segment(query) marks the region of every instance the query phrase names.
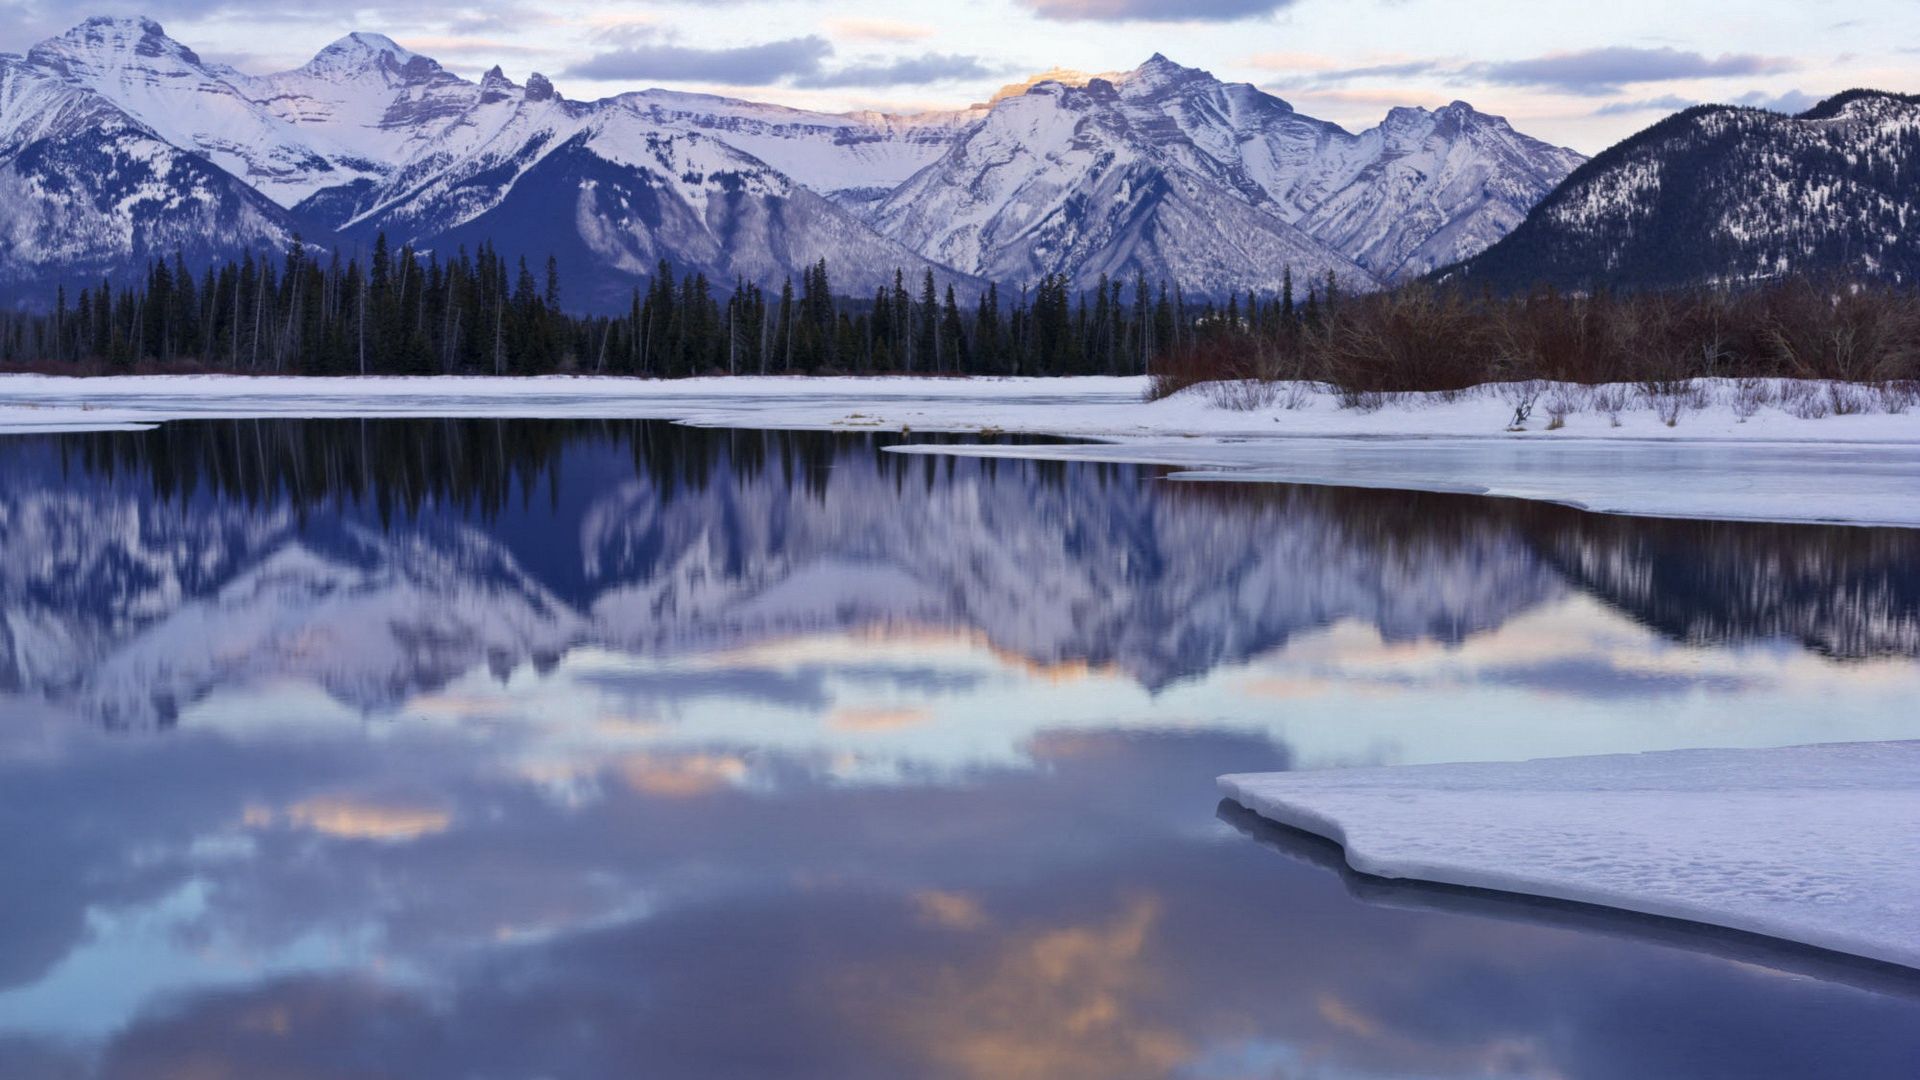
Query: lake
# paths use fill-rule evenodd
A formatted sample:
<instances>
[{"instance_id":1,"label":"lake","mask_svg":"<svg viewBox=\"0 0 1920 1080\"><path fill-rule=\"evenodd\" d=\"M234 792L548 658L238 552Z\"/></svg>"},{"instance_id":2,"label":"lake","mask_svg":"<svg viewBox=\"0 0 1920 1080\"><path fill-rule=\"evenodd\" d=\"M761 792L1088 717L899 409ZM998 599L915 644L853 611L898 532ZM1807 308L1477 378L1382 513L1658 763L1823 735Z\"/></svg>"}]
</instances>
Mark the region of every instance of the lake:
<instances>
[{"instance_id":1,"label":"lake","mask_svg":"<svg viewBox=\"0 0 1920 1080\"><path fill-rule=\"evenodd\" d=\"M1331 846L1264 825L1218 799L1220 773L1920 736L1920 531L1617 518L1511 499L1174 479L1147 466L889 453L902 436L710 430L639 421L181 421L149 431L0 437L0 1076L13 1077L604 1077L1899 1076L1920 1072L1920 975L1658 919L1352 876Z\"/></svg>"}]
</instances>

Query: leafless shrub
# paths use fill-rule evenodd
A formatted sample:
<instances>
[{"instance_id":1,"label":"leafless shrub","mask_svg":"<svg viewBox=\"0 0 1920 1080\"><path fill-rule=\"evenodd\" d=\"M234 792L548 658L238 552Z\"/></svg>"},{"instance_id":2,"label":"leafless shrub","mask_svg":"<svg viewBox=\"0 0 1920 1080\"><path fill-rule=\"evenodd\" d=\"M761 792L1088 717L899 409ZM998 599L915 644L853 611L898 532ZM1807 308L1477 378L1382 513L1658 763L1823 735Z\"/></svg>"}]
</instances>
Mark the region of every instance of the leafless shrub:
<instances>
[{"instance_id":1,"label":"leafless shrub","mask_svg":"<svg viewBox=\"0 0 1920 1080\"><path fill-rule=\"evenodd\" d=\"M1624 385L1615 383L1592 388L1590 398L1594 409L1607 417L1611 426L1618 428L1621 424L1621 415L1628 403L1628 390Z\"/></svg>"},{"instance_id":2,"label":"leafless shrub","mask_svg":"<svg viewBox=\"0 0 1920 1080\"><path fill-rule=\"evenodd\" d=\"M1580 411L1591 394L1590 389L1567 384L1557 384L1544 400L1549 418L1548 430L1557 430L1564 427L1568 415Z\"/></svg>"},{"instance_id":3,"label":"leafless shrub","mask_svg":"<svg viewBox=\"0 0 1920 1080\"><path fill-rule=\"evenodd\" d=\"M1733 385L1729 403L1738 420L1744 422L1758 413L1761 408L1776 401L1777 397L1770 380L1750 376L1736 379Z\"/></svg>"},{"instance_id":4,"label":"leafless shrub","mask_svg":"<svg viewBox=\"0 0 1920 1080\"><path fill-rule=\"evenodd\" d=\"M1545 384L1538 380L1523 380L1501 384L1496 388L1502 400L1514 410L1508 425L1508 431L1524 430L1545 388Z\"/></svg>"},{"instance_id":5,"label":"leafless shrub","mask_svg":"<svg viewBox=\"0 0 1920 1080\"><path fill-rule=\"evenodd\" d=\"M1831 407L1831 412L1835 415L1857 415L1870 411L1875 403L1875 396L1865 387L1847 383L1829 382L1826 388Z\"/></svg>"},{"instance_id":6,"label":"leafless shrub","mask_svg":"<svg viewBox=\"0 0 1920 1080\"><path fill-rule=\"evenodd\" d=\"M1891 415L1903 414L1920 400L1920 381L1912 380L1891 380L1875 386L1881 411Z\"/></svg>"},{"instance_id":7,"label":"leafless shrub","mask_svg":"<svg viewBox=\"0 0 1920 1080\"><path fill-rule=\"evenodd\" d=\"M1353 410L1365 413L1377 411L1387 403L1387 397L1384 391L1363 389L1348 387L1339 387L1336 398L1340 408Z\"/></svg>"},{"instance_id":8,"label":"leafless shrub","mask_svg":"<svg viewBox=\"0 0 1920 1080\"><path fill-rule=\"evenodd\" d=\"M1305 380L1293 379L1281 383L1282 388L1279 393L1277 401L1280 408L1288 410L1297 410L1305 407L1311 403L1318 394L1318 385Z\"/></svg>"},{"instance_id":9,"label":"leafless shrub","mask_svg":"<svg viewBox=\"0 0 1920 1080\"><path fill-rule=\"evenodd\" d=\"M1687 411L1702 408L1707 404L1705 389L1690 379L1682 377L1649 377L1641 383L1642 394L1661 422L1668 427L1676 426L1679 418Z\"/></svg>"},{"instance_id":10,"label":"leafless shrub","mask_svg":"<svg viewBox=\"0 0 1920 1080\"><path fill-rule=\"evenodd\" d=\"M1278 385L1272 381L1250 378L1240 378L1214 381L1204 384L1206 394L1210 402L1218 407L1235 411L1254 411L1269 408L1278 396Z\"/></svg>"},{"instance_id":11,"label":"leafless shrub","mask_svg":"<svg viewBox=\"0 0 1920 1080\"><path fill-rule=\"evenodd\" d=\"M1831 413L1831 400L1808 382L1792 382L1783 386L1779 395L1780 407L1790 415L1800 419L1820 419Z\"/></svg>"}]
</instances>

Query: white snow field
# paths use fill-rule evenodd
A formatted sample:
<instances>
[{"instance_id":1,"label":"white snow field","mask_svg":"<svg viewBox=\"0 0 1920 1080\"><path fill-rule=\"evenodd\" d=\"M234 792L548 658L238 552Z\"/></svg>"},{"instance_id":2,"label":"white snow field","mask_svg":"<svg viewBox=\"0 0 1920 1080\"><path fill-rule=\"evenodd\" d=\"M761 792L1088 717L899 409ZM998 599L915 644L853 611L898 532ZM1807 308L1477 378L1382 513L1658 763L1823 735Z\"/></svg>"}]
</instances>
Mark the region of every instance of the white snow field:
<instances>
[{"instance_id":1,"label":"white snow field","mask_svg":"<svg viewBox=\"0 0 1920 1080\"><path fill-rule=\"evenodd\" d=\"M0 374L0 433L136 428L185 418L447 416L660 418L707 426L1045 434L1101 440L1080 445L902 446L901 451L1122 461L1178 466L1185 476L1488 494L1559 502L1601 512L1707 518L1920 526L1920 410L1887 413L1875 400L1847 402L1844 414L1817 415L1836 391L1805 383L1797 405L1763 404L1742 420L1733 383L1704 381L1671 426L1637 388L1619 388L1616 410L1608 414L1588 389L1569 392L1579 407L1551 431L1546 417L1557 388L1544 387L1524 431L1508 431L1517 395L1512 387L1487 387L1461 395L1400 394L1374 409L1345 408L1327 389L1286 384L1265 392L1248 408L1227 407L1228 393L1203 387L1148 403L1144 378L856 378L742 377L664 381L601 377L474 378L155 376L82 379Z\"/></svg>"},{"instance_id":2,"label":"white snow field","mask_svg":"<svg viewBox=\"0 0 1920 1080\"><path fill-rule=\"evenodd\" d=\"M1732 750L1683 750L1500 763L1449 764L1223 776L1218 783L1229 798L1267 819L1341 843L1349 866L1365 874L1533 895L1715 925L1920 969L1920 740Z\"/></svg>"}]
</instances>

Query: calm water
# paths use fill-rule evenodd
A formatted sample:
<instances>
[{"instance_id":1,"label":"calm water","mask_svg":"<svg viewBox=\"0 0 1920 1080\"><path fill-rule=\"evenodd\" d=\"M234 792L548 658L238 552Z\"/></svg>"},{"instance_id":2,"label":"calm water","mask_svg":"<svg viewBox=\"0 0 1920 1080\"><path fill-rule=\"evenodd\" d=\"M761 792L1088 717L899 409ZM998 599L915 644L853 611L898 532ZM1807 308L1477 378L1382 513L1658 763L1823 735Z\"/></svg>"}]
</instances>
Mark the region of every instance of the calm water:
<instances>
[{"instance_id":1,"label":"calm water","mask_svg":"<svg viewBox=\"0 0 1920 1080\"><path fill-rule=\"evenodd\" d=\"M1672 924L1353 878L1326 848L1221 807L1211 781L1219 772L1920 736L1920 532L1624 520L1492 499L1171 481L1146 468L890 455L870 438L692 430L647 423L270 421L172 424L157 431L0 440L0 1077L605 1077L1912 1076L1920 1071L1920 977Z\"/></svg>"}]
</instances>

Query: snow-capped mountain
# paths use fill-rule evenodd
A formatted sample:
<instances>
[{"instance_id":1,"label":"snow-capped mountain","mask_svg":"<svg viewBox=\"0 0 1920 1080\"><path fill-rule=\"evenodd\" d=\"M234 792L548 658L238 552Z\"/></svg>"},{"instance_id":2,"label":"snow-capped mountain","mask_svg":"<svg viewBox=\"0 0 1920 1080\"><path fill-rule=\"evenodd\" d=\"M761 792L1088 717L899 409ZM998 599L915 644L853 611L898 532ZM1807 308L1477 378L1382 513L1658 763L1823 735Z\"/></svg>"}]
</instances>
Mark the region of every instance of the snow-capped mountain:
<instances>
[{"instance_id":1,"label":"snow-capped mountain","mask_svg":"<svg viewBox=\"0 0 1920 1080\"><path fill-rule=\"evenodd\" d=\"M1920 97L1852 90L1797 116L1732 106L1701 106L1670 117L1594 158L1539 204L1509 237L1448 274L1452 277L1514 289L1547 282L1564 288L1665 286L1704 281L1753 281L1792 272L1836 271L1910 281L1920 278L1920 246L1912 241L1920 210Z\"/></svg>"},{"instance_id":2,"label":"snow-capped mountain","mask_svg":"<svg viewBox=\"0 0 1920 1080\"><path fill-rule=\"evenodd\" d=\"M23 61L35 70L98 93L178 148L198 153L284 207L318 188L377 171L369 162L353 163L320 132L300 131L254 99L248 78L229 68L205 63L190 49L167 36L157 22L142 18L91 18L63 34L34 46Z\"/></svg>"},{"instance_id":3,"label":"snow-capped mountain","mask_svg":"<svg viewBox=\"0 0 1920 1080\"><path fill-rule=\"evenodd\" d=\"M766 162L798 183L849 207L864 207L882 198L945 153L967 128L985 116L989 108L983 104L956 111L902 115L868 112L825 114L707 95L655 89L620 96L618 100L662 128L703 133Z\"/></svg>"},{"instance_id":4,"label":"snow-capped mountain","mask_svg":"<svg viewBox=\"0 0 1920 1080\"><path fill-rule=\"evenodd\" d=\"M108 154L99 132L77 127L58 135L30 106L61 87L167 147L201 192L230 191L257 216L192 238L170 221L184 204L126 206L109 169L69 173L68 194L137 220L116 227L203 252L285 244L295 230L314 243L363 243L377 232L426 250L489 241L509 256L558 256L569 279L598 283L597 302L614 302L663 258L727 284L737 277L769 286L824 257L842 289L865 294L895 271L1019 284L1054 271L1078 280L1143 273L1203 293L1276 286L1285 267L1302 276L1334 272L1352 288L1370 288L1466 255L1493 239L1578 159L1458 104L1436 112L1397 109L1381 127L1357 135L1298 114L1280 99L1156 57L1132 72L1093 78L1056 73L961 110L910 115L813 113L704 95L648 90L592 102L569 101L538 73L517 84L497 68L472 82L376 33L348 34L293 71L254 76L204 60L148 18L92 18L6 63L43 90L19 97L0 139L14 146L38 131L68 155ZM106 228L47 202L10 201L0 228L36 235L34 253L0 252L0 277L29 282L72 267L105 267L158 250L88 238Z\"/></svg>"},{"instance_id":5,"label":"snow-capped mountain","mask_svg":"<svg viewBox=\"0 0 1920 1080\"><path fill-rule=\"evenodd\" d=\"M1247 84L1230 84L1157 55L1132 72L1043 81L999 101L939 162L896 191L874 214L881 230L935 257L994 279L1057 271L1076 277L1141 271L1212 291L1237 285L1271 287L1289 264L1297 276L1333 271L1354 288L1400 280L1471 254L1497 239L1582 159L1578 154L1531 139L1460 101L1439 110L1395 109L1381 125L1357 135L1299 113L1282 100ZM1247 268L1264 268L1257 281Z\"/></svg>"},{"instance_id":6,"label":"snow-capped mountain","mask_svg":"<svg viewBox=\"0 0 1920 1080\"><path fill-rule=\"evenodd\" d=\"M824 257L841 287L868 294L900 268L917 277L928 269L952 279L953 272L880 235L844 208L748 154L701 132L660 127L619 100L586 104L567 101L538 75L523 88L502 84L500 92L469 111L460 124L421 145L407 163L359 197L365 208L342 225L347 234L368 237L378 232L424 248L491 243L509 252L554 254L571 280L592 281L612 271L616 286L602 301L624 302L626 283L645 277L664 258L683 270L697 269L724 286L737 278L772 285Z\"/></svg>"},{"instance_id":7,"label":"snow-capped mountain","mask_svg":"<svg viewBox=\"0 0 1920 1080\"><path fill-rule=\"evenodd\" d=\"M233 245L285 247L295 225L284 209L194 151L184 150L101 95L14 58L0 57L0 286L44 286L117 272L178 252L192 259L225 252Z\"/></svg>"},{"instance_id":8,"label":"snow-capped mountain","mask_svg":"<svg viewBox=\"0 0 1920 1080\"><path fill-rule=\"evenodd\" d=\"M573 300L597 306L623 305L629 288L664 259L728 285L737 278L772 286L824 257L844 288L867 293L898 270L966 279L881 235L833 200L735 145L735 140L770 151L828 190L891 185L929 155L926 140L958 121L820 116L798 125L764 107L727 102L728 117L676 107L673 94L641 94L588 103L567 101L538 73L518 85L496 68L473 83L377 34L357 33L335 41L299 70L255 77L206 63L148 19L94 18L34 48L18 63L25 72L107 101L214 177L224 175L282 210L277 230L208 231L202 250L221 237L229 250L265 241L280 249L303 224L309 241L366 242L376 233L426 250L489 241L509 256L558 257L565 276L596 290ZM16 230L34 226L29 206L14 205Z\"/></svg>"},{"instance_id":9,"label":"snow-capped mountain","mask_svg":"<svg viewBox=\"0 0 1920 1080\"><path fill-rule=\"evenodd\" d=\"M1481 113L1460 100L1438 109L1395 108L1380 125L1353 136L1342 154L1327 153L1322 160L1344 166L1318 185L1325 192L1297 222L1306 231L1391 283L1411 279L1479 252L1508 234L1534 205L1585 160L1580 154L1518 134L1504 118Z\"/></svg>"},{"instance_id":10,"label":"snow-capped mountain","mask_svg":"<svg viewBox=\"0 0 1920 1080\"><path fill-rule=\"evenodd\" d=\"M930 256L990 280L1027 282L1047 273L1063 273L1082 283L1100 276L1172 280L1192 290L1217 294L1243 288L1278 289L1285 269L1317 278L1331 271L1357 289L1378 285L1373 275L1292 225L1245 171L1207 156L1180 133L1145 127L1132 115L1112 82L1096 78L1081 88L1049 81L1001 102L936 163L907 181L876 209L872 218L881 231Z\"/></svg>"}]
</instances>

